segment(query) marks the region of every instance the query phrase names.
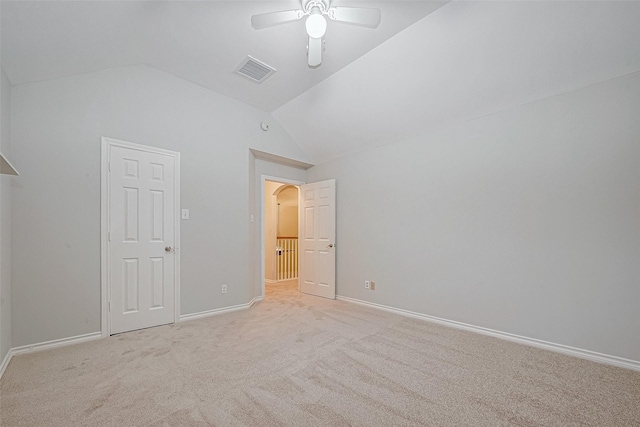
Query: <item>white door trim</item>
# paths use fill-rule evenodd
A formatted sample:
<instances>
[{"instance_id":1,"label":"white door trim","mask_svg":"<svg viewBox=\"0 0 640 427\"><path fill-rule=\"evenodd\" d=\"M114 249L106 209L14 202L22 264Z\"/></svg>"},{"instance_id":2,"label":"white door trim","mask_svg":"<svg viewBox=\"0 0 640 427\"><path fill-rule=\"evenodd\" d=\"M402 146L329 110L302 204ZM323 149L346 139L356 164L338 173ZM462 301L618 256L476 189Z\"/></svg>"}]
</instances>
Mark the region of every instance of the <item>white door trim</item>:
<instances>
[{"instance_id":1,"label":"white door trim","mask_svg":"<svg viewBox=\"0 0 640 427\"><path fill-rule=\"evenodd\" d=\"M261 175L261 184L260 191L261 197L260 208L261 224L260 244L261 250L261 298L265 298L265 214L264 216L265 208L265 183L267 180L277 182L284 184L289 184L298 186L306 183L305 182L266 175Z\"/></svg>"},{"instance_id":2,"label":"white door trim","mask_svg":"<svg viewBox=\"0 0 640 427\"><path fill-rule=\"evenodd\" d=\"M180 153L168 150L127 142L106 137L102 137L101 166L101 277L100 281L101 287L101 333L102 337L110 336L109 301L110 290L109 285L109 249L108 244L109 222L109 153L111 147L119 147L170 156L175 158L175 165L174 186L175 190L174 205L174 212L175 254L174 258L175 278L175 298L174 323L178 321L180 317L180 221Z\"/></svg>"}]
</instances>

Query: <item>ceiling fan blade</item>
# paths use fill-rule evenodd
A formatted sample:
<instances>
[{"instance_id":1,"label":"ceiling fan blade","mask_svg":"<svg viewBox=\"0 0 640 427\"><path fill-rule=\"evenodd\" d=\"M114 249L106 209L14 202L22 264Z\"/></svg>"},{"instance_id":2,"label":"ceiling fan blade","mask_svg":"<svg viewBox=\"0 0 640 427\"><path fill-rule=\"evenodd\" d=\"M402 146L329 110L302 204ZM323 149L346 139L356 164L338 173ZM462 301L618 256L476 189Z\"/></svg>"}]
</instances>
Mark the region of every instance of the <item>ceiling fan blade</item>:
<instances>
[{"instance_id":1,"label":"ceiling fan blade","mask_svg":"<svg viewBox=\"0 0 640 427\"><path fill-rule=\"evenodd\" d=\"M251 16L251 23L254 29L260 29L272 26L299 19L303 16L303 11L299 10L291 10L285 11L273 12L255 15Z\"/></svg>"},{"instance_id":2,"label":"ceiling fan blade","mask_svg":"<svg viewBox=\"0 0 640 427\"><path fill-rule=\"evenodd\" d=\"M322 38L315 38L309 37L308 48L308 65L311 67L316 67L321 64L322 48Z\"/></svg>"},{"instance_id":3,"label":"ceiling fan blade","mask_svg":"<svg viewBox=\"0 0 640 427\"><path fill-rule=\"evenodd\" d=\"M339 7L331 7L328 14L330 19L337 21L350 23L364 26L374 28L378 26L381 20L381 12L379 9L367 8Z\"/></svg>"}]
</instances>

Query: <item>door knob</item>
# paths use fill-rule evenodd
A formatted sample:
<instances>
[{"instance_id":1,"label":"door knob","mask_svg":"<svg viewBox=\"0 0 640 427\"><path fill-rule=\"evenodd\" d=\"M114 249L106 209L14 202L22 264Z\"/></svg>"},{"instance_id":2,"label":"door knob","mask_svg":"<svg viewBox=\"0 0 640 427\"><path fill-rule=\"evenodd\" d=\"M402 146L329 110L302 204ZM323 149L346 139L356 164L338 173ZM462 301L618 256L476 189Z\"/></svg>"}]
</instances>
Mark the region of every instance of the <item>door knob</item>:
<instances>
[{"instance_id":1,"label":"door knob","mask_svg":"<svg viewBox=\"0 0 640 427\"><path fill-rule=\"evenodd\" d=\"M335 244L331 244L327 245L327 248L331 248L335 247Z\"/></svg>"},{"instance_id":2,"label":"door knob","mask_svg":"<svg viewBox=\"0 0 640 427\"><path fill-rule=\"evenodd\" d=\"M169 253L173 251L174 249L170 246L166 246L165 248L165 252Z\"/></svg>"}]
</instances>

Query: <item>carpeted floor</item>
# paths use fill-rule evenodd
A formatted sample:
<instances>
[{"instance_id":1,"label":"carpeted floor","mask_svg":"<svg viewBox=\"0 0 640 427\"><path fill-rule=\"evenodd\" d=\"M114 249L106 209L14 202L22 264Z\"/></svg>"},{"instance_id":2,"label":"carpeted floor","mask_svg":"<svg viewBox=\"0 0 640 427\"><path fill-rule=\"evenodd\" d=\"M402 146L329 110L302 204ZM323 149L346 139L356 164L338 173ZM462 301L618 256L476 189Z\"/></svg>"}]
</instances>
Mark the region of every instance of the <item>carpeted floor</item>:
<instances>
[{"instance_id":1,"label":"carpeted floor","mask_svg":"<svg viewBox=\"0 0 640 427\"><path fill-rule=\"evenodd\" d=\"M338 301L327 300L300 294L290 287L271 286L264 301L248 310L123 334L106 339L48 351L15 356L0 383L0 426L11 426L345 426L507 426L640 426L640 372L620 369Z\"/></svg>"}]
</instances>

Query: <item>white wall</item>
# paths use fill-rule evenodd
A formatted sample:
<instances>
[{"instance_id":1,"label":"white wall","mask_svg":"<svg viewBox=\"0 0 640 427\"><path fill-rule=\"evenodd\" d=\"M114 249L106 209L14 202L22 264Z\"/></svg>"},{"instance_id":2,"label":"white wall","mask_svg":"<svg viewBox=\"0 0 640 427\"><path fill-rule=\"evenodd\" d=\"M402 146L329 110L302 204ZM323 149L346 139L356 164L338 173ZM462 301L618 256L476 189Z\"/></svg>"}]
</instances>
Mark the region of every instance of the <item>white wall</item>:
<instances>
[{"instance_id":1,"label":"white wall","mask_svg":"<svg viewBox=\"0 0 640 427\"><path fill-rule=\"evenodd\" d=\"M13 177L8 175L0 175L0 366L12 346L11 295L11 185ZM1 120L0 127L0 151L17 167L11 155L11 117L10 113L11 95L11 85L3 69L0 65L0 116Z\"/></svg>"},{"instance_id":2,"label":"white wall","mask_svg":"<svg viewBox=\"0 0 640 427\"><path fill-rule=\"evenodd\" d=\"M337 178L337 291L340 295L623 358L640 361L640 147L640 73L634 73L403 141L310 168L309 181ZM366 279L377 281L376 291L365 290L361 283Z\"/></svg>"},{"instance_id":3,"label":"white wall","mask_svg":"<svg viewBox=\"0 0 640 427\"><path fill-rule=\"evenodd\" d=\"M146 66L135 66L16 86L12 94L13 158L20 169L21 177L13 195L13 347L100 331L100 137L105 136L181 152L181 206L190 209L190 220L181 222L181 314L187 314L247 303L254 294L252 283L255 267L251 260L256 240L248 217L257 193L252 179L255 165L249 147L304 161L304 156L269 114ZM259 125L262 120L271 122L270 132L263 132ZM228 294L221 295L220 284L228 284Z\"/></svg>"}]
</instances>

